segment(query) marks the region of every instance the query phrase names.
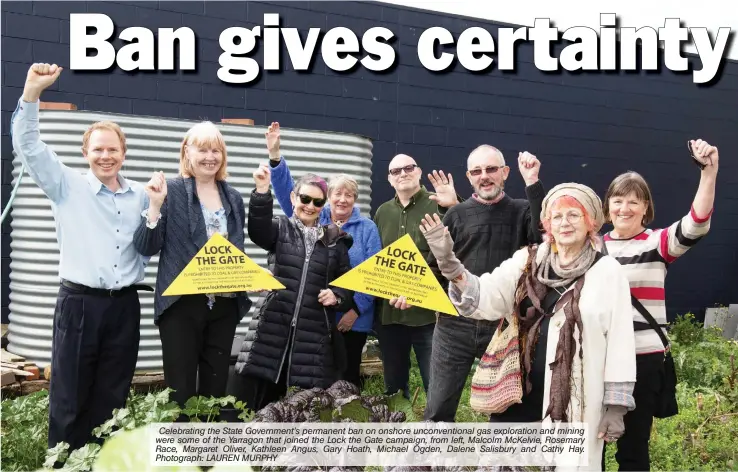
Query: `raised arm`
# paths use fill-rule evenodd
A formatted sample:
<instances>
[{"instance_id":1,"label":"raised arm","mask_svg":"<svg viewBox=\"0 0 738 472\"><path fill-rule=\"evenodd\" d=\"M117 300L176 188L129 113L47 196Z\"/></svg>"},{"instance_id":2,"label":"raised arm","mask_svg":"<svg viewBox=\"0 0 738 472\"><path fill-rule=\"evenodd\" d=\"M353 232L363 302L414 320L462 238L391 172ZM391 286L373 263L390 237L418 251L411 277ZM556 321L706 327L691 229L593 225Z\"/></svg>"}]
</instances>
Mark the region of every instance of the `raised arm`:
<instances>
[{"instance_id":1,"label":"raised arm","mask_svg":"<svg viewBox=\"0 0 738 472\"><path fill-rule=\"evenodd\" d=\"M692 151L695 157L703 163L705 167L702 171L699 186L693 204L693 209L697 219L708 219L713 210L717 175L719 164L719 157L718 148L700 139L696 141L691 141Z\"/></svg>"},{"instance_id":2,"label":"raised arm","mask_svg":"<svg viewBox=\"0 0 738 472\"><path fill-rule=\"evenodd\" d=\"M273 201L272 194L269 188L270 176L269 166L262 164L258 170L253 174L256 187L251 194L249 201L249 213L247 219L247 227L249 239L258 246L267 251L271 251L274 247L277 241L279 233L279 221L273 217Z\"/></svg>"},{"instance_id":3,"label":"raised arm","mask_svg":"<svg viewBox=\"0 0 738 472\"><path fill-rule=\"evenodd\" d=\"M431 173L427 175L436 193L428 197L438 204L438 213L443 217L449 209L464 200L455 190L452 174L447 175L442 171L439 172L435 170Z\"/></svg>"},{"instance_id":4,"label":"raised arm","mask_svg":"<svg viewBox=\"0 0 738 472\"><path fill-rule=\"evenodd\" d=\"M492 272L478 277L470 273L456 257L453 251L453 241L449 232L435 213L433 217L426 215L422 222L421 230L438 262L439 269L445 278L452 282L449 288L449 295L452 302L462 316L478 319L496 320L508 316L512 313L517 282L527 263L529 250L525 248L518 250L511 258L504 262ZM404 300L390 302L396 307L403 308Z\"/></svg>"},{"instance_id":5,"label":"raised arm","mask_svg":"<svg viewBox=\"0 0 738 472\"><path fill-rule=\"evenodd\" d=\"M278 122L273 122L269 127L265 134L269 156L269 161L271 173L271 181L275 197L286 216L291 217L293 212L290 195L294 187L294 183L289 169L285 160L282 158L280 150L280 127Z\"/></svg>"},{"instance_id":6,"label":"raised arm","mask_svg":"<svg viewBox=\"0 0 738 472\"><path fill-rule=\"evenodd\" d=\"M29 69L24 88L23 95L19 101L11 121L11 130L13 147L32 179L52 202L59 203L64 197L68 184L67 179L73 171L65 166L54 152L40 139L39 122L39 101L41 93L56 81L63 69L56 65L42 64L33 64Z\"/></svg>"},{"instance_id":7,"label":"raised arm","mask_svg":"<svg viewBox=\"0 0 738 472\"><path fill-rule=\"evenodd\" d=\"M368 219L365 220L366 230L363 243L363 260L367 260L382 249L380 235L375 223ZM354 294L354 300L359 312L356 314L360 317L372 309L375 302L375 297L364 293L356 292Z\"/></svg>"},{"instance_id":8,"label":"raised arm","mask_svg":"<svg viewBox=\"0 0 738 472\"><path fill-rule=\"evenodd\" d=\"M542 237L540 215L542 208L542 203L545 196L545 190L539 179L539 175L541 164L537 157L527 152L521 152L518 157L519 169L526 185L525 192L530 206L525 217L526 231L528 240L528 244L539 244L543 242Z\"/></svg>"},{"instance_id":9,"label":"raised arm","mask_svg":"<svg viewBox=\"0 0 738 472\"><path fill-rule=\"evenodd\" d=\"M517 283L525 268L529 253L527 248L521 248L512 257L493 270L478 277L466 270L449 285L449 296L452 302L462 316L483 320L497 320L512 315L514 308Z\"/></svg>"},{"instance_id":10,"label":"raised arm","mask_svg":"<svg viewBox=\"0 0 738 472\"><path fill-rule=\"evenodd\" d=\"M699 186L689 213L666 229L662 231L659 252L669 264L685 253L698 241L704 237L709 231L714 201L719 159L718 148L702 140L691 141L692 152L696 159L706 166L701 170L701 176Z\"/></svg>"},{"instance_id":11,"label":"raised arm","mask_svg":"<svg viewBox=\"0 0 738 472\"><path fill-rule=\"evenodd\" d=\"M166 198L167 194L167 182L162 172L155 172L146 186L147 199L148 201L138 228L134 234L134 246L139 253L145 256L152 256L156 254L161 250L165 238L168 202Z\"/></svg>"},{"instance_id":12,"label":"raised arm","mask_svg":"<svg viewBox=\"0 0 738 472\"><path fill-rule=\"evenodd\" d=\"M445 292L448 291L449 285L449 281L442 275L438 262L434 253L430 251L426 259L426 261L431 271ZM457 222L456 211L447 211L442 218L443 223L448 229L450 236L453 241L458 241L459 239L456 229L458 227Z\"/></svg>"}]
</instances>

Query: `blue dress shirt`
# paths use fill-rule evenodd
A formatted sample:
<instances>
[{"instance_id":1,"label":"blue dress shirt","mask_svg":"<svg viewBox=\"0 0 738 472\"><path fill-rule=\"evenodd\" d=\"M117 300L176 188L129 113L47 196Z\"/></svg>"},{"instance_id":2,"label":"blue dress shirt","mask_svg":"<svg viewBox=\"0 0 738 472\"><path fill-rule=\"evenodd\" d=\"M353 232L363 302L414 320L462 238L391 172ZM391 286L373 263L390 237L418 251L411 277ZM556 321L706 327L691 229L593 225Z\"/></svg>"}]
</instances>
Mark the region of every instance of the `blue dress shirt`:
<instances>
[{"instance_id":1,"label":"blue dress shirt","mask_svg":"<svg viewBox=\"0 0 738 472\"><path fill-rule=\"evenodd\" d=\"M145 277L145 268L149 258L139 254L133 245L133 236L141 220L141 212L147 207L148 199L143 185L126 179L119 174L120 189L112 193L91 171L85 175L63 164L55 153L40 139L39 124L39 102L32 103L26 102L21 98L13 115L11 124L13 147L32 179L50 200L55 222L60 252L59 275L62 279L94 288L118 289L140 282Z\"/></svg>"}]
</instances>

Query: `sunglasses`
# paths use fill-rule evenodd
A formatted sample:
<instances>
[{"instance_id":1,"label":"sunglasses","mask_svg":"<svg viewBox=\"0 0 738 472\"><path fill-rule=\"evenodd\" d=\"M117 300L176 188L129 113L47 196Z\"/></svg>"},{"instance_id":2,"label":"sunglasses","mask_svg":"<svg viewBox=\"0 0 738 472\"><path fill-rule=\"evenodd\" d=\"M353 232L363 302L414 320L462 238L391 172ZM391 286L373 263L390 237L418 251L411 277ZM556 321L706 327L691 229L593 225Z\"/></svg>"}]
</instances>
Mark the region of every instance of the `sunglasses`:
<instances>
[{"instance_id":1,"label":"sunglasses","mask_svg":"<svg viewBox=\"0 0 738 472\"><path fill-rule=\"evenodd\" d=\"M498 170L502 167L498 166L489 166L482 169L478 168L472 169L468 171L471 176L480 176L484 170L487 174L494 174L498 172Z\"/></svg>"},{"instance_id":2,"label":"sunglasses","mask_svg":"<svg viewBox=\"0 0 738 472\"><path fill-rule=\"evenodd\" d=\"M323 207L326 202L326 198L316 198L303 194L299 194L299 199L302 204L307 205L312 202L315 207L319 208Z\"/></svg>"},{"instance_id":3,"label":"sunglasses","mask_svg":"<svg viewBox=\"0 0 738 472\"><path fill-rule=\"evenodd\" d=\"M403 167L390 169L389 172L392 176L396 176L400 175L403 170L404 170L406 174L409 174L414 171L415 168L419 166L414 164L412 165L408 165Z\"/></svg>"}]
</instances>

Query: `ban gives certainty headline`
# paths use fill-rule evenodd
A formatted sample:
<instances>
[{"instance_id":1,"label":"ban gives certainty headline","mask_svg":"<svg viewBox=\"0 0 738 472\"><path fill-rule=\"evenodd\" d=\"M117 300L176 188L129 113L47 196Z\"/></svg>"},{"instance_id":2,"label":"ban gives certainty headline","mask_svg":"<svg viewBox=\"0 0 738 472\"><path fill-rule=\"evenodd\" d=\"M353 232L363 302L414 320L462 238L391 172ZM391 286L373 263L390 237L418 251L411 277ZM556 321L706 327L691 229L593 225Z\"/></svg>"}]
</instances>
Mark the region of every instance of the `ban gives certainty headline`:
<instances>
[{"instance_id":1,"label":"ban gives certainty headline","mask_svg":"<svg viewBox=\"0 0 738 472\"><path fill-rule=\"evenodd\" d=\"M535 66L542 71L559 71L559 66L568 71L592 71L637 70L637 51L639 41L641 51L640 70L658 70L658 48L663 45L664 65L671 71L686 71L690 68L688 59L682 55L682 44L692 38L702 65L701 69L693 71L693 82L699 84L711 82L719 70L731 32L731 27L719 27L714 43L705 27L683 27L679 18L665 18L663 27L618 28L616 14L600 14L600 30L582 26L567 28L561 36L548 18L536 19L533 27L499 27L496 40L486 28L470 27L456 37L444 27L431 27L420 34L417 46L417 57L426 69L439 72L448 70L457 58L461 67L474 72L483 72L492 67L496 55L498 70L515 71L516 42L533 42ZM218 38L222 53L218 58L219 68L217 75L221 81L234 84L247 84L258 78L261 70L275 71L280 69L280 50L282 41L295 71L309 71L318 47L325 65L336 72L349 71L360 63L364 68L376 72L386 71L396 64L398 56L392 44L395 34L386 27L370 27L360 38L348 27L335 27L322 34L321 28L310 28L306 35L295 28L280 27L279 14L264 14L263 26L248 28L235 26L223 30ZM175 70L175 57L179 58L179 70L196 70L196 34L188 27L158 29L158 38L146 27L130 27L122 30L118 36L124 44L117 52L111 42L115 27L113 21L105 14L70 14L70 69L75 70L106 70L115 65L125 71L144 70ZM559 58L551 56L551 43L561 39L571 42L562 49ZM249 56L257 52L257 41L263 42L263 64Z\"/></svg>"}]
</instances>

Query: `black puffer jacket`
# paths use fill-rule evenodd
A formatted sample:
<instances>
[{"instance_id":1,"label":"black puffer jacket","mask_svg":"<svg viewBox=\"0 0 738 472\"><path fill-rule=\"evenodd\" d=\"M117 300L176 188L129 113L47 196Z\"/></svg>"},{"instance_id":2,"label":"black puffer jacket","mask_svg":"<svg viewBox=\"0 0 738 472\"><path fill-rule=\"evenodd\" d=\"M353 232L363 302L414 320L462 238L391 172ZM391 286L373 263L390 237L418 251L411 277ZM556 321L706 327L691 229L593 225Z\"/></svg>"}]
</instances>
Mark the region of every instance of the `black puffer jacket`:
<instances>
[{"instance_id":1,"label":"black puffer jacket","mask_svg":"<svg viewBox=\"0 0 738 472\"><path fill-rule=\"evenodd\" d=\"M353 292L327 284L350 270L348 251L352 244L352 237L332 224L324 227L323 237L318 240L307 264L304 240L301 230L286 216L273 217L273 198L271 193L260 194L253 191L249 202L248 227L249 238L257 245L269 252L270 266L275 278L287 288L270 292L254 316L241 348L235 368L239 374L277 382L282 366L288 369L287 386L327 388L339 378L333 357L331 322L335 322L335 311L346 311L352 307ZM339 298L339 305L324 307L318 300L319 291L329 287ZM294 335L290 335L294 325Z\"/></svg>"}]
</instances>

